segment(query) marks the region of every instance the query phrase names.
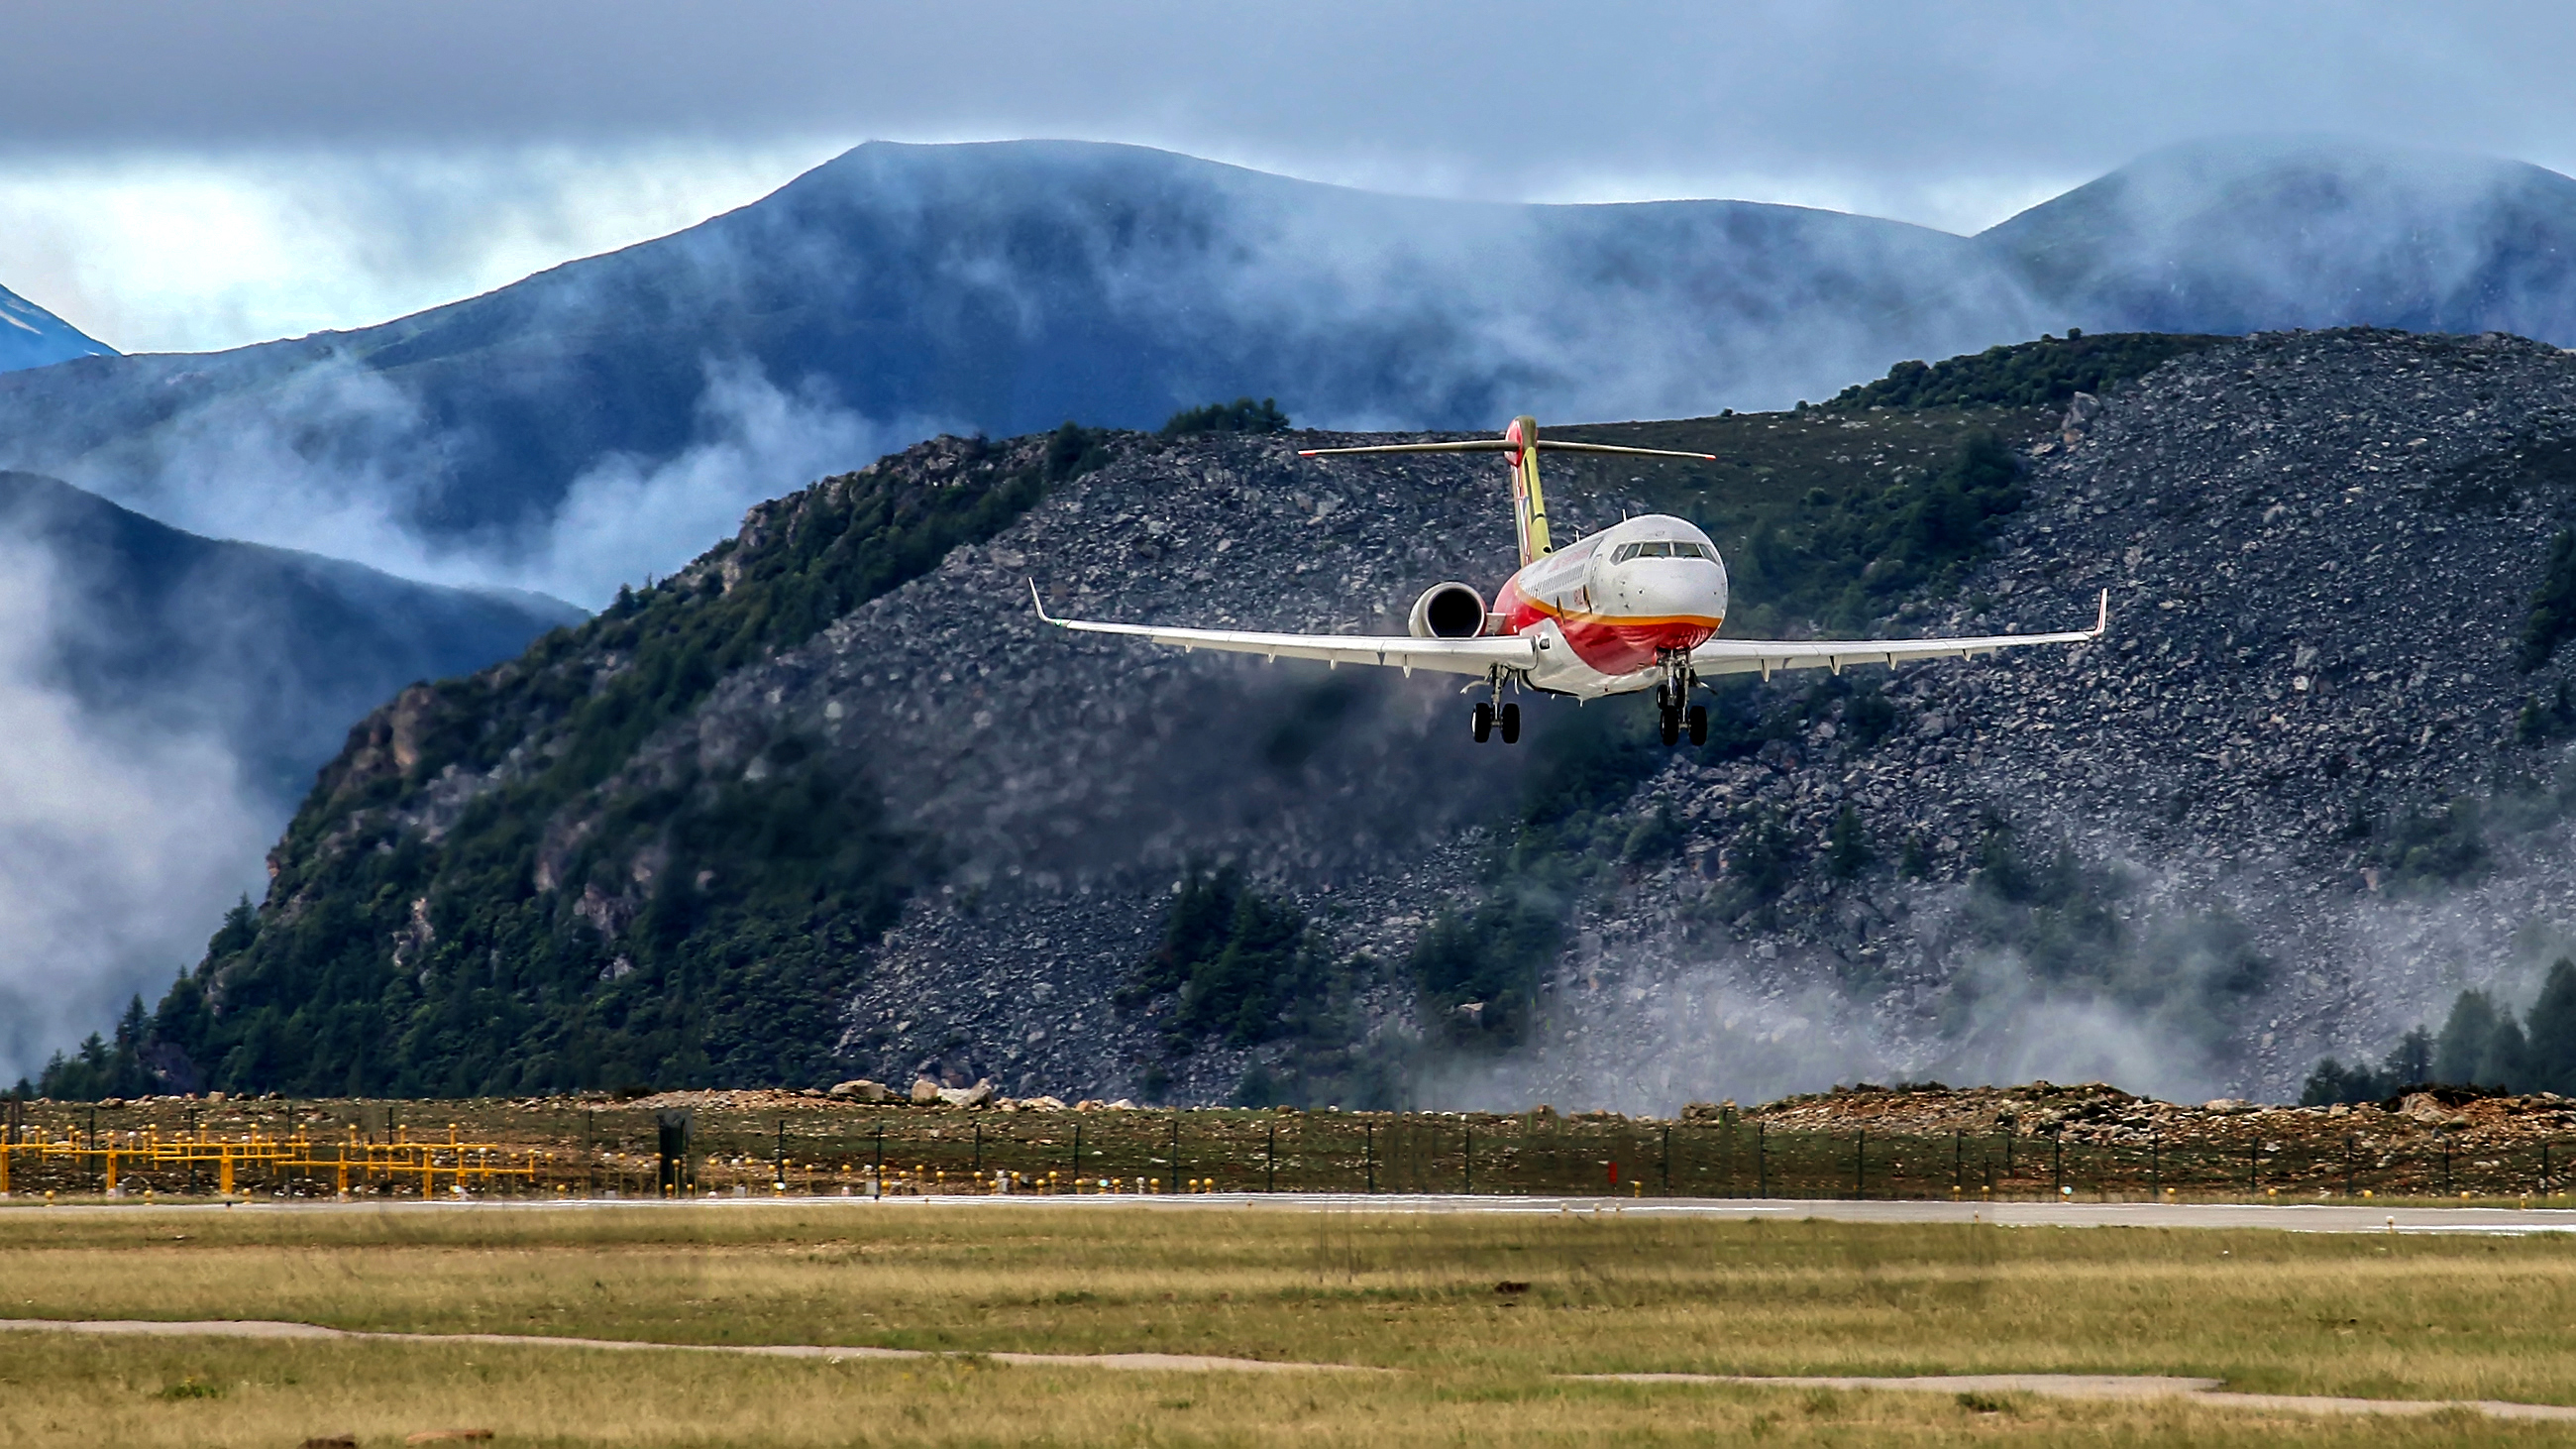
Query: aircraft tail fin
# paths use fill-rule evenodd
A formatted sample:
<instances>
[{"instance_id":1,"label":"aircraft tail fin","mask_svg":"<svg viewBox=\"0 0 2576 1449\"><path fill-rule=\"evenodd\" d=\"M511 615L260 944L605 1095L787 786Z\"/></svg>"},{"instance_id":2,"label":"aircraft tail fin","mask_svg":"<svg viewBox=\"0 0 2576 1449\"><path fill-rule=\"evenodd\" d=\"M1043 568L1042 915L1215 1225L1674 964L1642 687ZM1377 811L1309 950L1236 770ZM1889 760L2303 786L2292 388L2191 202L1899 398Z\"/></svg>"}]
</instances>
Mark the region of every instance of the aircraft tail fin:
<instances>
[{"instance_id":1,"label":"aircraft tail fin","mask_svg":"<svg viewBox=\"0 0 2576 1449\"><path fill-rule=\"evenodd\" d=\"M1504 453L1512 472L1511 491L1521 565L1526 565L1551 551L1552 544L1536 456L1541 450L1605 454L1683 458L1715 462L1715 455L1694 452L1539 439L1535 418L1526 415L1515 418L1501 439L1378 445L1300 450L1301 457L1371 454L1498 451Z\"/></svg>"}]
</instances>

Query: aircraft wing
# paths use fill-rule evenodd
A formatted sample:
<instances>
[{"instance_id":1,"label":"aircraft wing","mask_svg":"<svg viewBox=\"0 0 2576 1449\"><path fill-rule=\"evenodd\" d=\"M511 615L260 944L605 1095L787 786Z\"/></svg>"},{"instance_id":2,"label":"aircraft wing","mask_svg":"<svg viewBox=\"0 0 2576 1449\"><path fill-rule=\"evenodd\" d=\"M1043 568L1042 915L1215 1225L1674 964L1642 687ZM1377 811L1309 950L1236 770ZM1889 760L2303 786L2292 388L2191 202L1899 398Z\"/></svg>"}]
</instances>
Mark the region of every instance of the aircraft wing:
<instances>
[{"instance_id":1,"label":"aircraft wing","mask_svg":"<svg viewBox=\"0 0 2576 1449\"><path fill-rule=\"evenodd\" d=\"M1484 636L1460 639L1302 634L1183 628L1057 619L1047 614L1032 582L1032 596L1041 620L1068 630L1130 636L1173 647L1256 654L1272 659L1284 657L1402 668L1482 676L1498 665L1510 669L1527 669L1537 661L1532 640L1514 636Z\"/></svg>"},{"instance_id":2,"label":"aircraft wing","mask_svg":"<svg viewBox=\"0 0 2576 1449\"><path fill-rule=\"evenodd\" d=\"M1965 658L2028 645L2085 643L2099 638L2107 627L2107 589L2101 597L2096 623L2090 629L2042 634L2023 634L1947 639L1778 641L1711 639L1692 650L1692 668L1700 675L1759 672L1766 677L1775 670L1827 667L1837 673L1846 666L1862 664L1895 664L1901 661L1950 657Z\"/></svg>"}]
</instances>

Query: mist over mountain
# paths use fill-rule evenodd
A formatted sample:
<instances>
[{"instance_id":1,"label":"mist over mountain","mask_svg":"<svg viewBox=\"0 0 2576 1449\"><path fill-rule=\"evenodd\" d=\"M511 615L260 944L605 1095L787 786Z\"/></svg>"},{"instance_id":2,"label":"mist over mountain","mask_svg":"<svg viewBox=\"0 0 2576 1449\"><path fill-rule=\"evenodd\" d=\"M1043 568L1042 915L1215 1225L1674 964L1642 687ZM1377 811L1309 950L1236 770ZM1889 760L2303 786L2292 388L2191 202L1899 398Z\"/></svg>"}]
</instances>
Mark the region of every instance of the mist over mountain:
<instances>
[{"instance_id":1,"label":"mist over mountain","mask_svg":"<svg viewBox=\"0 0 2576 1449\"><path fill-rule=\"evenodd\" d=\"M116 356L115 350L87 336L48 311L0 287L0 372L41 367L74 358Z\"/></svg>"},{"instance_id":2,"label":"mist over mountain","mask_svg":"<svg viewBox=\"0 0 2576 1449\"><path fill-rule=\"evenodd\" d=\"M1980 233L1978 243L2022 279L2042 309L2076 326L2099 329L2236 333L2363 324L2426 332L2508 332L2563 344L2576 343L2576 181L2536 166L2490 158L2307 139L2269 138L2166 148Z\"/></svg>"},{"instance_id":3,"label":"mist over mountain","mask_svg":"<svg viewBox=\"0 0 2576 1449\"><path fill-rule=\"evenodd\" d=\"M473 670L521 651L539 632L582 621L584 612L543 595L420 584L341 560L258 545L204 538L162 524L45 476L0 472L0 533L14 548L40 550L50 582L53 636L43 682L63 687L84 711L141 731L208 735L223 742L242 764L244 782L271 811L291 808L310 787L314 771L342 745L349 725L404 684Z\"/></svg>"},{"instance_id":4,"label":"mist over mountain","mask_svg":"<svg viewBox=\"0 0 2576 1449\"><path fill-rule=\"evenodd\" d=\"M495 292L381 325L208 355L89 359L0 379L0 462L47 470L188 528L341 554L414 576L521 584L600 604L623 582L676 568L755 501L937 431L1012 436L1063 421L1141 428L1210 397L1272 396L1303 422L1336 427L1485 427L1525 409L1545 418L1704 415L1820 397L1904 358L1944 356L2069 327L2197 332L2375 323L2576 341L2562 269L2576 242L2566 178L2514 163L2331 142L2221 141L2164 151L1972 238L1831 211L1724 201L1552 207L1421 200L1307 183L1142 148L1071 142L860 146L758 202L672 236L552 269Z\"/></svg>"},{"instance_id":5,"label":"mist over mountain","mask_svg":"<svg viewBox=\"0 0 2576 1449\"><path fill-rule=\"evenodd\" d=\"M189 535L43 476L0 472L0 717L10 745L0 759L0 1072L27 1070L138 989L157 993L241 892L259 893L261 853L360 715L406 683L473 670L517 653L545 629L580 621L580 612L551 599L421 585L340 560Z\"/></svg>"}]
</instances>

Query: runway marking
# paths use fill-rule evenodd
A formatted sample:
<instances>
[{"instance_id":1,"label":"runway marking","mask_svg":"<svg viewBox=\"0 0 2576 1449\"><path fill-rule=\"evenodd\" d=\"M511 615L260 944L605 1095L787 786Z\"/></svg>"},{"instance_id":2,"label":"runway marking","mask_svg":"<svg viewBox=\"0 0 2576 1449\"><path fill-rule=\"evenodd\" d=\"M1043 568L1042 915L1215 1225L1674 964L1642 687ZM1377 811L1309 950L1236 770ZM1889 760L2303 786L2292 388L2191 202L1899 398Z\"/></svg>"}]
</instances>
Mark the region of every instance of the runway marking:
<instances>
[{"instance_id":1,"label":"runway marking","mask_svg":"<svg viewBox=\"0 0 2576 1449\"><path fill-rule=\"evenodd\" d=\"M1358 1365L1259 1360L1209 1355L1150 1353L1062 1354L1007 1352L944 1352L857 1345L722 1345L483 1333L439 1334L344 1330L290 1321L229 1320L197 1321L0 1319L0 1332L48 1332L114 1337L208 1337L233 1339L566 1348L618 1351L697 1352L836 1362L965 1358L1009 1365L1091 1367L1123 1371L1390 1374L1403 1370ZM2576 1407L2483 1400L2394 1400L2229 1392L2219 1379L2148 1375L1997 1374L1903 1376L1767 1376L1682 1373L1554 1374L1563 1381L1685 1386L1724 1386L1950 1393L2023 1392L2046 1397L2088 1400L2174 1398L2212 1407L2329 1415L2421 1415L2460 1408L2503 1419L2576 1422Z\"/></svg>"}]
</instances>

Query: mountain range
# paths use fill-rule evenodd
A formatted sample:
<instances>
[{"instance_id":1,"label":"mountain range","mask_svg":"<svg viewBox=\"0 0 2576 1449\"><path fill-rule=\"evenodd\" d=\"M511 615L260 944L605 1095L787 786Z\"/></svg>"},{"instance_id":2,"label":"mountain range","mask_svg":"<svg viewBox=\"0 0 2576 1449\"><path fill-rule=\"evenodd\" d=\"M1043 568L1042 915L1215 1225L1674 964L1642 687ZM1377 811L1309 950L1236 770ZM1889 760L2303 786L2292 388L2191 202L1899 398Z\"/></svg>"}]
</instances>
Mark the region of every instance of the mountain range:
<instances>
[{"instance_id":1,"label":"mountain range","mask_svg":"<svg viewBox=\"0 0 2576 1449\"><path fill-rule=\"evenodd\" d=\"M2158 153L1972 237L1815 210L1732 202L1550 207L1416 200L1315 185L1139 148L1071 143L859 147L755 204L684 231L386 325L198 356L86 356L0 374L7 527L27 542L11 706L73 743L29 760L28 818L0 829L0 852L51 865L71 820L96 834L108 876L192 880L161 894L207 920L354 718L369 715L277 849L271 913L234 921L195 981L279 981L276 1016L248 1038L167 1036L187 1073L248 1084L304 1071L424 1090L538 1081L981 1068L1220 1096L1256 1067L1308 1096L1365 1074L1353 1022L1444 1032L1416 990L1355 960L1447 959L1440 1005L1523 1023L1560 931L1590 932L1561 874L1475 885L1502 817L1304 815L1245 783L1297 777L1340 739L1433 798L1454 745L1420 743L1431 701L1355 684L1232 695L1147 668L1155 708L1093 701L1088 736L1023 760L983 732L1046 705L975 664L969 699L950 699L963 639L1008 637L1005 614L950 617L908 590L960 548L1064 560L1104 515L1139 568L1172 556L1179 505L1264 518L1290 500L1292 529L1129 604L1228 610L1215 578L1266 576L1315 621L1383 607L1426 559L1469 569L1482 513L1310 478L1249 443L1161 443L1136 430L1209 398L1262 394L1325 426L1486 428L1505 413L1685 420L1592 431L1724 452L1729 462L1665 502L1728 532L1753 627L1881 627L1959 611L1959 559L1867 571L1920 499L1863 506L1855 457L1898 457L1872 487L1927 487L1962 429L1995 428L2047 472L2055 408L2148 372L2228 403L2208 334L2362 323L2576 342L2565 261L2576 242L2576 182L2526 165L2316 141L2215 142ZM1328 918L1352 862L1397 860L1444 908L1387 896L1373 933L1333 928L1276 962L1313 1006L1296 1060L1190 1038L1201 995L1071 1029L1040 1010L1048 993L1132 997L1120 931L1150 930L1138 881L1270 921ZM890 773L811 721L707 710L774 658L858 658L850 620L892 612L942 642L905 655L879 734L937 752L975 742L994 759ZM461 975L398 1052L379 1033L396 1004L356 975L327 1031L296 1015L316 960L413 962L462 940L532 951L515 1069L456 1047L498 986ZM2545 408L2494 434L2496 372L2555 389L2537 354L2456 349L2409 360L2373 342L2374 372L2339 374L2347 352L2305 352L2300 425L2323 437L2333 377L2360 395L2412 376L2466 412L2414 426L2471 468L2556 438ZM1578 819L1652 843L1759 821L1700 799L1641 817L1618 791L1642 763L1569 747ZM605 614L493 674L472 673L580 612L545 598L417 586L313 550L446 577L561 581ZM1957 853L2011 838L1906 797L1915 880L2001 880ZM2350 1015L2314 1014L2279 1046L2194 1038L2192 1080L2266 1081ZM1028 881L1089 881L1017 947L924 900L982 902ZM1261 721L1235 748L1174 753L1162 785L1117 769L1119 730L1172 717L1203 735ZM1797 791L1754 833L1759 930L1795 895ZM910 1007L933 958L992 962L982 1013ZM2449 794L2371 804L2352 839L2394 851L2452 810ZM1571 510L1648 502L1659 477L1577 468ZM1532 805L1563 870L1598 873L1603 845ZM45 886L70 921L139 918L125 894ZM1896 988L1938 1002L1957 962L1920 941ZM1803 749L1769 696L1728 750ZM1775 951L1860 952L1869 932L1847 921L1769 942ZM1413 542L1300 558L1363 517ZM2131 432L2144 457L2188 452L2171 406ZM743 508L823 473L838 482L753 508L735 542L683 568ZM69 959L19 905L0 901L29 962ZM111 950L119 982L172 948L160 927ZM359 899L323 878L342 869L418 871ZM603 979L633 999L567 1023L557 1010ZM1194 944L1143 942L1190 991ZM2280 465L2314 473L2379 464L2309 449ZM1961 710L1930 684L1893 696L1945 722ZM1938 1062L1921 1037L1880 1040L1881 1061ZM659 733L688 723L723 735L693 758ZM946 429L952 436L848 475L886 445ZM1836 394L1902 358L1961 357ZM1845 729L1843 696L1792 711ZM1869 407L1929 432L1876 438ZM733 878L734 848L786 863ZM395 854L345 856L353 827ZM176 790L214 813L151 812ZM1493 940L1520 975L1480 975ZM2192 995L2202 1021L2245 1004Z\"/></svg>"},{"instance_id":2,"label":"mountain range","mask_svg":"<svg viewBox=\"0 0 2576 1449\"><path fill-rule=\"evenodd\" d=\"M556 583L545 562L559 524L647 513L689 490L717 497L668 534L604 539L609 580L675 567L742 506L933 431L1011 436L1063 421L1142 428L1208 398L1272 396L1302 421L1336 427L1483 427L1521 410L1556 419L1702 415L1817 398L1901 359L1939 357L2064 329L2208 332L2366 324L2576 341L2576 182L2529 165L2333 142L2275 139L2207 142L2160 152L1971 237L1834 212L1727 200L1557 206L1423 200L1315 184L1137 147L1067 142L860 146L752 204L677 234L551 269L495 292L383 324L206 355L90 358L0 377L0 462L49 472L187 527L344 552L391 566L461 552L489 577Z\"/></svg>"}]
</instances>

